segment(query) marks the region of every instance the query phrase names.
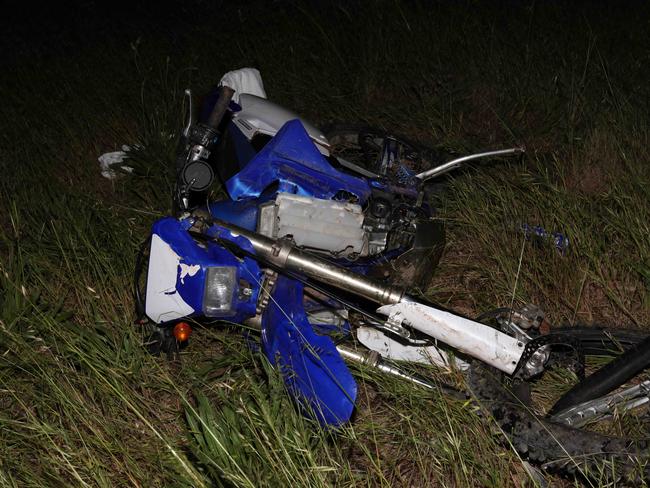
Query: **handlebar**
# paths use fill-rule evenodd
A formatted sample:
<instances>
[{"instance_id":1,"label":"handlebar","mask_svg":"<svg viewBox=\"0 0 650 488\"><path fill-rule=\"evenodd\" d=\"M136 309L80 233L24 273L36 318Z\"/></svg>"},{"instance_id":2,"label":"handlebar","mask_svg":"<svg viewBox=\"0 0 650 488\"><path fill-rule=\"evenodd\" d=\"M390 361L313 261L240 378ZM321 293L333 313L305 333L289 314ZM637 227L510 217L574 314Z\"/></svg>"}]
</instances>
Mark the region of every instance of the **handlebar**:
<instances>
[{"instance_id":1,"label":"handlebar","mask_svg":"<svg viewBox=\"0 0 650 488\"><path fill-rule=\"evenodd\" d=\"M213 109L207 121L207 125L213 129L217 130L220 123L224 115L235 92L232 88L224 85L221 89L220 95L217 100Z\"/></svg>"},{"instance_id":2,"label":"handlebar","mask_svg":"<svg viewBox=\"0 0 650 488\"><path fill-rule=\"evenodd\" d=\"M422 181L426 181L428 180L446 173L459 166L466 161L489 157L513 155L517 155L525 153L525 149L522 147L515 148L491 151L464 156L450 161L436 167L420 173L415 176Z\"/></svg>"}]
</instances>

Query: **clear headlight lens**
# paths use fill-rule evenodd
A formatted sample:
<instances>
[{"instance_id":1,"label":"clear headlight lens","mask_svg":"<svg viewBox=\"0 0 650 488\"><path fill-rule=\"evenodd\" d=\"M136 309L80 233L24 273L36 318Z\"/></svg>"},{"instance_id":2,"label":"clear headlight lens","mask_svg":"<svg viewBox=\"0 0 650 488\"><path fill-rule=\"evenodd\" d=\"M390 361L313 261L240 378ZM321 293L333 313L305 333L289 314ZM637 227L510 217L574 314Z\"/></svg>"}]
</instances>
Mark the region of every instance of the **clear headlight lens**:
<instances>
[{"instance_id":1,"label":"clear headlight lens","mask_svg":"<svg viewBox=\"0 0 650 488\"><path fill-rule=\"evenodd\" d=\"M203 300L203 312L206 317L224 317L234 315L236 312L234 305L234 300L236 288L236 279L237 273L235 267L208 267L206 275L206 279Z\"/></svg>"}]
</instances>

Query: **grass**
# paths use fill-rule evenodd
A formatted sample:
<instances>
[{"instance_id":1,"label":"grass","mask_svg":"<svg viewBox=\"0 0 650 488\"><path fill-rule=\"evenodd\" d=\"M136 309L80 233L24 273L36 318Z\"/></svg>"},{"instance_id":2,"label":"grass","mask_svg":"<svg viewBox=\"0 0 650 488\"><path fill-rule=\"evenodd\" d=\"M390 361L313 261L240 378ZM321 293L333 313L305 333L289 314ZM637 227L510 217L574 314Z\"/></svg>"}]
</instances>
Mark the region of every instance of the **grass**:
<instances>
[{"instance_id":1,"label":"grass","mask_svg":"<svg viewBox=\"0 0 650 488\"><path fill-rule=\"evenodd\" d=\"M372 1L328 6L317 2L254 4L250 8L192 3L181 9L161 8L152 12L137 4L115 12L93 4L79 5L79 11L41 11L20 22L35 22L46 42L30 41L18 22L2 34L10 43L0 81L0 171L0 484L4 486L534 486L520 459L472 406L355 368L360 386L358 411L353 423L335 432L323 431L299 415L285 394L277 375L237 332L215 328L199 330L178 363L150 357L141 349L141 332L134 324L130 283L136 250L154 219L168 212L170 180L166 172L181 122L182 90L188 85L201 94L227 70L251 64L261 69L269 97L321 124L333 120L364 121L458 153L525 143L529 153L523 162L496 162L455 172L441 198L441 215L448 223L448 247L428 295L472 316L488 308L532 301L547 311L552 322L647 326L650 314L648 102L647 69L648 34L641 22L648 7L631 4L616 9L531 3L522 5L430 4ZM139 146L131 162L137 173L111 182L100 177L96 156L126 144ZM563 256L546 241L526 241L520 227L524 222L568 235L570 247ZM43 19L71 17L77 14L86 20L62 31ZM147 14L148 22L133 20L132 13Z\"/></svg>"}]
</instances>

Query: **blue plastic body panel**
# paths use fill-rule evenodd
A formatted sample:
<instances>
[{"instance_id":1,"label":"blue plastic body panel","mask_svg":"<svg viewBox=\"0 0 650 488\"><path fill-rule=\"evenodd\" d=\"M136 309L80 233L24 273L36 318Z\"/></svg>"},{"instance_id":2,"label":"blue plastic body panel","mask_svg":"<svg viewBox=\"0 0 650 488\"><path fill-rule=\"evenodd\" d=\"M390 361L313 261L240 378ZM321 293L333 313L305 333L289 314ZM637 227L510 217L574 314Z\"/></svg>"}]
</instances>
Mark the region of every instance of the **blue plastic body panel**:
<instances>
[{"instance_id":1,"label":"blue plastic body panel","mask_svg":"<svg viewBox=\"0 0 650 488\"><path fill-rule=\"evenodd\" d=\"M241 278L250 284L251 294L244 298L235 297L233 314L224 318L237 322L242 321L255 315L256 304L260 288L259 284L263 274L255 260L248 258L241 260L235 257L232 253L213 242L207 241L200 245L187 232L191 224L187 221L167 217L155 222L152 229L152 233L157 235L172 248L175 253L181 258L176 274L176 281L175 292L179 294L185 302L195 310L195 315L202 315L203 299L207 268L214 266L231 266L237 269L237 284ZM249 241L242 237L234 237L227 230L215 228L214 232L224 239L230 240L247 250L253 251ZM192 266L200 265L198 271L193 274L181 275L181 264Z\"/></svg>"},{"instance_id":2,"label":"blue plastic body panel","mask_svg":"<svg viewBox=\"0 0 650 488\"><path fill-rule=\"evenodd\" d=\"M274 183L278 183L278 191L319 198L330 199L340 192L354 195L360 204L364 204L371 193L366 181L339 171L333 167L329 163L314 145L300 121L296 119L286 123L275 136L241 171L226 182L226 186L231 198L235 200L258 197Z\"/></svg>"},{"instance_id":3,"label":"blue plastic body panel","mask_svg":"<svg viewBox=\"0 0 650 488\"><path fill-rule=\"evenodd\" d=\"M262 343L264 352L271 363L278 367L290 392L310 415L315 416L322 425L338 426L348 421L352 414L357 393L357 385L338 352L334 343L329 337L317 335L308 321L303 306L303 285L291 279L280 276L277 281L269 304L262 317Z\"/></svg>"},{"instance_id":4,"label":"blue plastic body panel","mask_svg":"<svg viewBox=\"0 0 650 488\"><path fill-rule=\"evenodd\" d=\"M255 231L257 226L258 206L262 203L260 199L250 199L235 202L231 200L223 200L211 203L209 207L210 214L223 220L239 226L251 231Z\"/></svg>"},{"instance_id":5,"label":"blue plastic body panel","mask_svg":"<svg viewBox=\"0 0 650 488\"><path fill-rule=\"evenodd\" d=\"M347 422L352 414L357 393L357 385L329 337L317 334L308 320L303 295L303 285L295 280L280 275L272 292L272 297L262 317L262 348L269 361L278 367L290 392L308 415L312 415L323 425L337 426ZM253 293L244 298L235 297L235 312L230 316L221 318L229 321L241 322L254 316L263 277L263 273L255 260L247 257L237 258L229 251L212 241L202 241L200 245L189 233L190 221L164 218L153 224L152 233L158 235L180 257L174 293L179 293L183 300L195 310L194 316L200 316L207 269L212 266L231 266L237 268L237 281L246 279ZM208 235L231 241L248 252L254 254L254 250L248 240L240 236L233 236L228 230L214 224L208 231ZM196 273L181 277L181 264L200 267Z\"/></svg>"}]
</instances>

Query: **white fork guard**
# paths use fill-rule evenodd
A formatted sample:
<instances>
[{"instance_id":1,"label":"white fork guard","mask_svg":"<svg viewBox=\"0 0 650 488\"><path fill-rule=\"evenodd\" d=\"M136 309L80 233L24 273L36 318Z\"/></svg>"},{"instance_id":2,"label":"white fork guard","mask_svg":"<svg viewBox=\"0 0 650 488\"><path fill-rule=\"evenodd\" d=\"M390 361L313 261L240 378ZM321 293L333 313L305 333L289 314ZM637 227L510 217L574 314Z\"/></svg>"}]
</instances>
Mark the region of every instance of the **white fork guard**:
<instances>
[{"instance_id":1,"label":"white fork guard","mask_svg":"<svg viewBox=\"0 0 650 488\"><path fill-rule=\"evenodd\" d=\"M443 350L434 345L428 346L421 346L405 345L391 338L382 332L372 327L363 326L356 329L356 334L357 340L366 347L371 350L377 352L384 358L394 360L430 365L432 364L439 367L447 369L454 367L464 371L469 368L469 364L457 357L452 357Z\"/></svg>"},{"instance_id":2,"label":"white fork guard","mask_svg":"<svg viewBox=\"0 0 650 488\"><path fill-rule=\"evenodd\" d=\"M388 316L391 321L398 323L405 322L413 328L430 336L468 355L478 359L508 374L513 374L524 351L524 344L516 339L497 330L480 323L440 310L416 302L401 302L396 304L380 306L376 311Z\"/></svg>"}]
</instances>

